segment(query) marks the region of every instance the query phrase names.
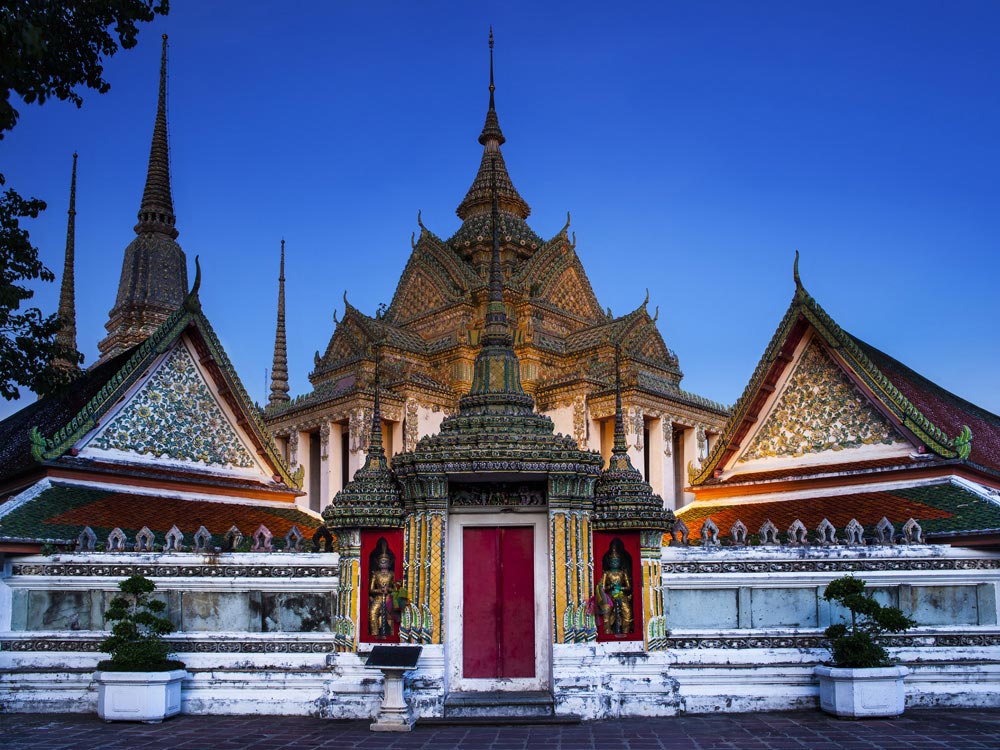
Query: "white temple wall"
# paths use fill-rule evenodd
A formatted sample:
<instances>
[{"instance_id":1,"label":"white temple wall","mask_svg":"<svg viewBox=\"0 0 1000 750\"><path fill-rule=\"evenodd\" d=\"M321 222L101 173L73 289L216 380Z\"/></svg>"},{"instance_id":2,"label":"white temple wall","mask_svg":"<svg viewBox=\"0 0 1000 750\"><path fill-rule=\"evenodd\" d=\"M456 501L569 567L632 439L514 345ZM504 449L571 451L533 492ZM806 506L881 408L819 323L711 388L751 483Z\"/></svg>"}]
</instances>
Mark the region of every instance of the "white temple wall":
<instances>
[{"instance_id":1,"label":"white temple wall","mask_svg":"<svg viewBox=\"0 0 1000 750\"><path fill-rule=\"evenodd\" d=\"M592 719L708 712L816 708L818 692L812 668L828 658L821 631L845 614L821 598L827 582L848 572L866 580L879 599L897 604L919 621L918 628L890 639L890 652L913 672L906 682L908 705L1000 706L999 553L920 544L874 546L667 547L662 554L665 621L657 624L660 650L643 652L639 642L552 644L552 683L557 711ZM364 655L336 650L344 644L334 622L338 555L281 552L204 555L191 553L62 554L5 559L0 584L0 704L4 711L89 712L97 706L93 672L100 657L104 609L122 577L137 572L152 577L179 631L168 637L190 674L183 688L183 710L189 713L314 715L332 718L369 718L375 713L381 694L381 673L363 668ZM447 646L427 645L407 685L417 716L440 716L443 708Z\"/></svg>"},{"instance_id":2,"label":"white temple wall","mask_svg":"<svg viewBox=\"0 0 1000 750\"><path fill-rule=\"evenodd\" d=\"M552 420L554 429L554 433L559 433L569 436L574 436L574 408L572 404L563 406L559 406L547 411L542 412Z\"/></svg>"},{"instance_id":3,"label":"white temple wall","mask_svg":"<svg viewBox=\"0 0 1000 750\"><path fill-rule=\"evenodd\" d=\"M696 427L687 427L683 432L683 438L682 443L683 449L680 463L680 467L682 472L681 485L685 487L688 485L687 476L688 464L693 461L697 465L701 462L701 456L699 455L698 436L698 431ZM684 491L682 497L677 498L678 507L683 507L696 499L693 493Z\"/></svg>"},{"instance_id":4,"label":"white temple wall","mask_svg":"<svg viewBox=\"0 0 1000 750\"><path fill-rule=\"evenodd\" d=\"M312 473L320 468L312 465L311 433L307 431L299 431L297 434L298 438L297 457L297 465L303 467L303 477L302 490L306 493L296 499L296 504L300 509L308 510L313 509L318 501L313 497L315 493L311 491L312 483Z\"/></svg>"},{"instance_id":5,"label":"white temple wall","mask_svg":"<svg viewBox=\"0 0 1000 750\"><path fill-rule=\"evenodd\" d=\"M440 425L446 415L444 411L440 410L435 410L430 407L420 404L417 409L418 425L418 438L430 435L437 434L440 430Z\"/></svg>"}]
</instances>

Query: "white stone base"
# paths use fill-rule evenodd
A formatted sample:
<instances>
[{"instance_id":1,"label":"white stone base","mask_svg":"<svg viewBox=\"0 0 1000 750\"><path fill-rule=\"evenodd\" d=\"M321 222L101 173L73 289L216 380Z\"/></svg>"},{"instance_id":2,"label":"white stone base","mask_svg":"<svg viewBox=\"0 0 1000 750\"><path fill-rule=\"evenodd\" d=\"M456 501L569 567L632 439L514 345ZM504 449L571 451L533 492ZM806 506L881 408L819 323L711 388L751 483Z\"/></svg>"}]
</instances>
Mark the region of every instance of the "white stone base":
<instances>
[{"instance_id":1,"label":"white stone base","mask_svg":"<svg viewBox=\"0 0 1000 750\"><path fill-rule=\"evenodd\" d=\"M137 721L149 723L158 722L181 712L181 686L188 673L182 668L170 671L150 672L117 672L99 671L95 673L94 678L98 686L97 714L103 721Z\"/></svg>"},{"instance_id":2,"label":"white stone base","mask_svg":"<svg viewBox=\"0 0 1000 750\"><path fill-rule=\"evenodd\" d=\"M893 717L902 714L905 709L905 691L903 680L910 673L907 668L900 666L880 668L857 669L817 666L814 671L819 681L821 709L838 717L855 718Z\"/></svg>"}]
</instances>

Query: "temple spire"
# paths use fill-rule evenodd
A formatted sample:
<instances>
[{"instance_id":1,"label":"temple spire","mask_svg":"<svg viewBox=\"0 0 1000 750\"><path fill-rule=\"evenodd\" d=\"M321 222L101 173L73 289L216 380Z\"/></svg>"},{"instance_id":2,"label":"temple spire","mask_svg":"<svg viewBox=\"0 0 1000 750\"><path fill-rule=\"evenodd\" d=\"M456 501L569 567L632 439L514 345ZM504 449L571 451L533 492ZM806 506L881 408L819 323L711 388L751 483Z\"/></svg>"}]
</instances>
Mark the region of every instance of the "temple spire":
<instances>
[{"instance_id":1,"label":"temple spire","mask_svg":"<svg viewBox=\"0 0 1000 750\"><path fill-rule=\"evenodd\" d=\"M615 399L615 413L614 440L612 452L613 458L623 459L626 463L630 462L627 455L627 444L625 436L621 389L620 343L616 342L615 347L615 368L616 372Z\"/></svg>"},{"instance_id":2,"label":"temple spire","mask_svg":"<svg viewBox=\"0 0 1000 750\"><path fill-rule=\"evenodd\" d=\"M374 402L367 455L368 461L377 460L385 461L385 454L383 441L380 402L380 363L381 359L380 340L374 343L375 364L374 383Z\"/></svg>"},{"instance_id":3,"label":"temple spire","mask_svg":"<svg viewBox=\"0 0 1000 750\"><path fill-rule=\"evenodd\" d=\"M167 38L164 34L161 56L157 107L147 169L146 181L135 230L136 236L125 251L116 299L105 327L109 335L99 343L100 362L131 348L146 339L182 305L188 293L186 256L176 241L177 234L171 196L166 111Z\"/></svg>"},{"instance_id":4,"label":"temple spire","mask_svg":"<svg viewBox=\"0 0 1000 750\"><path fill-rule=\"evenodd\" d=\"M475 413L532 414L534 405L532 397L524 392L520 378L520 362L513 347L503 295L503 281L500 250L497 175L497 158L491 158L489 167L491 202L492 248L484 331L481 348L475 360L472 385L469 393L460 399L460 412L467 414Z\"/></svg>"},{"instance_id":5,"label":"temple spire","mask_svg":"<svg viewBox=\"0 0 1000 750\"><path fill-rule=\"evenodd\" d=\"M269 404L273 406L282 403L286 403L290 400L289 395L286 330L285 311L285 242L282 238L281 244L278 299L277 308L277 319L273 358Z\"/></svg>"},{"instance_id":6,"label":"temple spire","mask_svg":"<svg viewBox=\"0 0 1000 750\"><path fill-rule=\"evenodd\" d=\"M495 87L493 50L494 46L492 26L489 34L490 62L489 105L484 126L478 139L484 150L479 170L473 183L456 212L464 222L471 217L486 215L490 213L491 192L490 187L491 181L490 175L492 160L496 159L496 190L492 191L497 197L501 211L512 214L522 220L526 219L530 213L530 208L515 188L507 171L500 149L506 140L500 127L495 105Z\"/></svg>"},{"instance_id":7,"label":"temple spire","mask_svg":"<svg viewBox=\"0 0 1000 750\"><path fill-rule=\"evenodd\" d=\"M58 316L62 324L56 335L56 343L66 349L75 351L77 347L75 306L75 216L77 164L78 154L74 151L68 214L64 266L59 299ZM56 368L78 370L78 364L59 357L52 363Z\"/></svg>"},{"instance_id":8,"label":"temple spire","mask_svg":"<svg viewBox=\"0 0 1000 750\"><path fill-rule=\"evenodd\" d=\"M150 233L162 233L174 240L178 235L175 225L176 218L173 211L170 179L166 108L167 38L165 33L162 37L162 45L157 112L155 120L148 165L146 181L135 230L137 234Z\"/></svg>"},{"instance_id":9,"label":"temple spire","mask_svg":"<svg viewBox=\"0 0 1000 750\"><path fill-rule=\"evenodd\" d=\"M503 297L503 284L499 237L499 216L496 181L496 159L492 158L490 167L491 191L492 254L490 268L488 301L485 316L485 328L484 345L492 345L511 346L511 340Z\"/></svg>"}]
</instances>

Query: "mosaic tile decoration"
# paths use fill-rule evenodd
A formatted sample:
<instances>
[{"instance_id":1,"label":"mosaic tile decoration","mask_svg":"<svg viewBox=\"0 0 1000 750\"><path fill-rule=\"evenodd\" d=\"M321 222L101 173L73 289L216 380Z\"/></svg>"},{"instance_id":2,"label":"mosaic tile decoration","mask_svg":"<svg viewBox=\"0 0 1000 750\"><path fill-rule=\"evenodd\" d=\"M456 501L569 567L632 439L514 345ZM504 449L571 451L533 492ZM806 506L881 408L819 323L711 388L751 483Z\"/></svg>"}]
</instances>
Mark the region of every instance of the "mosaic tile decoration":
<instances>
[{"instance_id":1,"label":"mosaic tile decoration","mask_svg":"<svg viewBox=\"0 0 1000 750\"><path fill-rule=\"evenodd\" d=\"M226 417L198 370L185 346L177 346L162 364L111 423L94 441L94 445L103 450L116 450L226 467L250 468L256 465L253 458Z\"/></svg>"},{"instance_id":2,"label":"mosaic tile decoration","mask_svg":"<svg viewBox=\"0 0 1000 750\"><path fill-rule=\"evenodd\" d=\"M747 449L739 459L740 463L768 457L796 457L808 454L879 444L893 444L901 439L885 417L871 406L855 386L815 340L809 343L766 422Z\"/></svg>"}]
</instances>

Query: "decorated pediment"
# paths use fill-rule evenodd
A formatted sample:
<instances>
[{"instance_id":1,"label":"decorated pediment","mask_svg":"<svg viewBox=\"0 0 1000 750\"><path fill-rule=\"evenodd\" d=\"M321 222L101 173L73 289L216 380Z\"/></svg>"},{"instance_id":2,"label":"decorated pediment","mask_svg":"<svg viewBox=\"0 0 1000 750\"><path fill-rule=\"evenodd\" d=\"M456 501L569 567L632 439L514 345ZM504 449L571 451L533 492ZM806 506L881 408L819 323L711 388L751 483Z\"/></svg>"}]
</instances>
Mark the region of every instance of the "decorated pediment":
<instances>
[{"instance_id":1,"label":"decorated pediment","mask_svg":"<svg viewBox=\"0 0 1000 750\"><path fill-rule=\"evenodd\" d=\"M448 303L449 299L442 290L440 280L433 278L429 272L423 268L418 267L405 274L397 289L392 302L393 318L397 323L401 323L443 306Z\"/></svg>"},{"instance_id":2,"label":"decorated pediment","mask_svg":"<svg viewBox=\"0 0 1000 750\"><path fill-rule=\"evenodd\" d=\"M628 337L626 346L628 352L646 360L661 363L666 367L677 367L676 357L666 345L660 333L651 319L644 315L642 322L638 323Z\"/></svg>"},{"instance_id":3,"label":"decorated pediment","mask_svg":"<svg viewBox=\"0 0 1000 750\"><path fill-rule=\"evenodd\" d=\"M805 456L833 455L848 450L896 446L908 449L909 444L895 427L848 376L816 338L812 338L804 347L765 415L761 415L761 425L736 460L734 469L770 459L798 459Z\"/></svg>"},{"instance_id":4,"label":"decorated pediment","mask_svg":"<svg viewBox=\"0 0 1000 750\"><path fill-rule=\"evenodd\" d=\"M84 453L106 457L137 457L225 469L258 470L262 468L254 456L252 441L242 434L208 378L181 340L166 353L140 387L127 396L123 405L114 412L107 424L99 429L83 446Z\"/></svg>"},{"instance_id":5,"label":"decorated pediment","mask_svg":"<svg viewBox=\"0 0 1000 750\"><path fill-rule=\"evenodd\" d=\"M327 347L322 359L323 363L328 365L342 360L355 358L365 353L366 345L364 331L354 322L346 320L338 325Z\"/></svg>"},{"instance_id":6,"label":"decorated pediment","mask_svg":"<svg viewBox=\"0 0 1000 750\"><path fill-rule=\"evenodd\" d=\"M541 298L559 308L579 317L591 319L601 314L589 284L582 275L582 270L574 264L564 269L556 276L542 293Z\"/></svg>"}]
</instances>

